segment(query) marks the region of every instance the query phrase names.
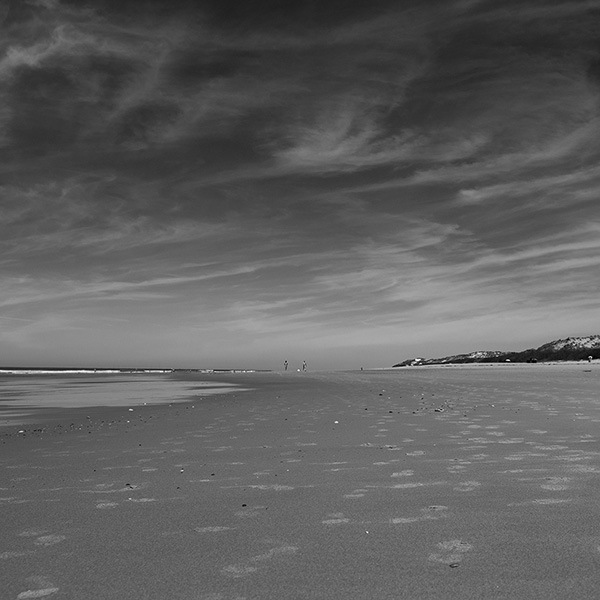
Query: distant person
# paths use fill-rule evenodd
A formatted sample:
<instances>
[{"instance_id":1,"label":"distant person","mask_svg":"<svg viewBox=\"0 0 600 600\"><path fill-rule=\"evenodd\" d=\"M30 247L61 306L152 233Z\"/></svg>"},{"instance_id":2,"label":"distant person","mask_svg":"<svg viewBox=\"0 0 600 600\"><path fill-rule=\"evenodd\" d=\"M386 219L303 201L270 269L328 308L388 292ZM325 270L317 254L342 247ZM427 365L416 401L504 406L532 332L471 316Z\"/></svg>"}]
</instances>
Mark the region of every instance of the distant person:
<instances>
[{"instance_id":1,"label":"distant person","mask_svg":"<svg viewBox=\"0 0 600 600\"><path fill-rule=\"evenodd\" d=\"M288 362L286 359L284 362L284 370L287 371L288 369Z\"/></svg>"},{"instance_id":2,"label":"distant person","mask_svg":"<svg viewBox=\"0 0 600 600\"><path fill-rule=\"evenodd\" d=\"M307 369L307 365L306 361L303 361L302 370L302 371L306 371Z\"/></svg>"}]
</instances>

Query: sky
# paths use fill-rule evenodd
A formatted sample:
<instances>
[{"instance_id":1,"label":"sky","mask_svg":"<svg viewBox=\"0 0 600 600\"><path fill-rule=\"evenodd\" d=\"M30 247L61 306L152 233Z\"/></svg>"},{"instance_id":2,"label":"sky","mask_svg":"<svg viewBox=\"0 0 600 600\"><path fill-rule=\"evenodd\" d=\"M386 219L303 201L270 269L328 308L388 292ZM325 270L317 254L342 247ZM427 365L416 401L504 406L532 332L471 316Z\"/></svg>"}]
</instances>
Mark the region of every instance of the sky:
<instances>
[{"instance_id":1,"label":"sky","mask_svg":"<svg viewBox=\"0 0 600 600\"><path fill-rule=\"evenodd\" d=\"M285 359L293 370L306 360L310 370L385 367L415 356L435 357L477 350L523 350L562 337L600 333L600 0L205 0L15 0L0 5L0 365L281 369Z\"/></svg>"}]
</instances>

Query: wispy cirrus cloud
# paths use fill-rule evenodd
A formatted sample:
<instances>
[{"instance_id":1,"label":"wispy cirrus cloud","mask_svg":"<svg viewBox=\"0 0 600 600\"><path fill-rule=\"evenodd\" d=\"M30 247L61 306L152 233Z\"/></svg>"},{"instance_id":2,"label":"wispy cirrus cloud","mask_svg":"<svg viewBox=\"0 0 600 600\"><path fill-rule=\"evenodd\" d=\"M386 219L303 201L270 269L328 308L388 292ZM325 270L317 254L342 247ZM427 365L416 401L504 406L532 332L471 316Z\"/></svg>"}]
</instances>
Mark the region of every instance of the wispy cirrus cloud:
<instances>
[{"instance_id":1,"label":"wispy cirrus cloud","mask_svg":"<svg viewBox=\"0 0 600 600\"><path fill-rule=\"evenodd\" d=\"M600 52L597 41L599 1L492 1L329 3L274 6L271 2L151 2L143 12L135 2L43 0L17 3L0 14L0 174L0 301L3 323L11 332L10 344L48 352L53 340L73 352L82 331L97 340L99 350L87 353L89 361L117 346L146 357L159 346L183 364L186 356L233 351L240 357L264 356L265 365L294 343L304 351L314 346L381 346L378 361L404 340L412 346L460 335L466 343L528 335L545 342L544 320L564 324L555 335L584 333L598 289L597 196L599 186ZM572 303L579 320L564 315Z\"/></svg>"}]
</instances>

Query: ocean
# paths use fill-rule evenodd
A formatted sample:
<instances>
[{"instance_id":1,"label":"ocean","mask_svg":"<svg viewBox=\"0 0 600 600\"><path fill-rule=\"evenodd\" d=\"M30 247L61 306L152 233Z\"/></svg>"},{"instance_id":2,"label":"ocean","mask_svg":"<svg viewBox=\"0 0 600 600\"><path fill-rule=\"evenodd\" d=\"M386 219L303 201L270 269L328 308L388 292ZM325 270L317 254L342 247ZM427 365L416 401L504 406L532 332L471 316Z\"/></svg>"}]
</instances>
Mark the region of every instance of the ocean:
<instances>
[{"instance_id":1,"label":"ocean","mask_svg":"<svg viewBox=\"0 0 600 600\"><path fill-rule=\"evenodd\" d=\"M184 381L176 378L168 372L122 372L115 370L96 371L90 370L6 370L0 370L0 427L30 422L33 416L40 410L108 406L133 407L137 405L162 404L192 400L196 397L225 393L245 389L234 384L211 381Z\"/></svg>"}]
</instances>

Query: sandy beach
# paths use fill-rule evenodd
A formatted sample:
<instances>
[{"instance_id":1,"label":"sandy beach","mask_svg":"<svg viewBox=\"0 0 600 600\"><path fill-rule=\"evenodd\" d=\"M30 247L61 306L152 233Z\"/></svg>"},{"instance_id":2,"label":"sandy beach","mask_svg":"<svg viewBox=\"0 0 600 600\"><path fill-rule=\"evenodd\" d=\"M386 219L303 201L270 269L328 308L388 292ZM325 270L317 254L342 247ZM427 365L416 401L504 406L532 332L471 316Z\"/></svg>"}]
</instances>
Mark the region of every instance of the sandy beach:
<instances>
[{"instance_id":1,"label":"sandy beach","mask_svg":"<svg viewBox=\"0 0 600 600\"><path fill-rule=\"evenodd\" d=\"M502 599L597 598L600 583L600 364L569 364L423 368L325 373L177 374L178 379L232 383L247 389L165 405L55 409L37 413L36 422L0 428L0 504L3 516L0 542L1 598L16 600L35 598L116 600L413 599Z\"/></svg>"}]
</instances>

